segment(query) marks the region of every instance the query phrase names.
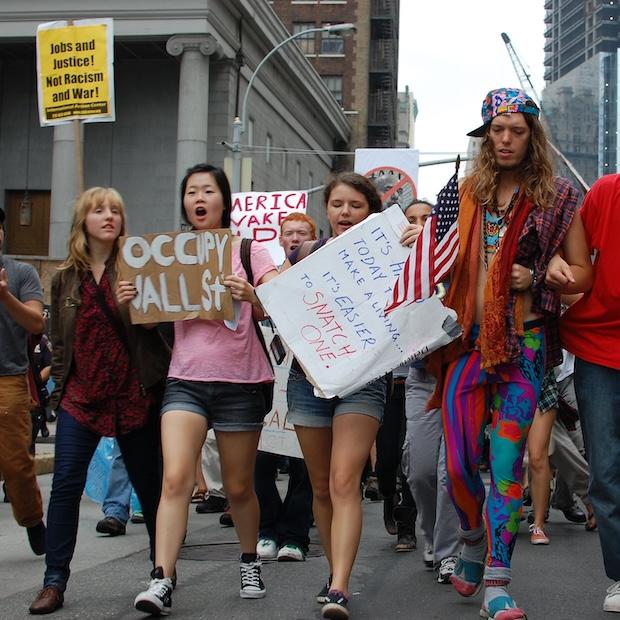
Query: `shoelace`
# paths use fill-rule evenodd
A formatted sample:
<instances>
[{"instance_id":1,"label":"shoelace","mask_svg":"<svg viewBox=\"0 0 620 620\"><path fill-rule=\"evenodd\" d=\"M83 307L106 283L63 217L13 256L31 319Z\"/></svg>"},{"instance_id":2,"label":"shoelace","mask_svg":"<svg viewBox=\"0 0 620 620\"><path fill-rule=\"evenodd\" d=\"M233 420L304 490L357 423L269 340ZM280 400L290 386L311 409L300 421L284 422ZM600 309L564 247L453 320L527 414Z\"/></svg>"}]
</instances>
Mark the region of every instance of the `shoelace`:
<instances>
[{"instance_id":1,"label":"shoelace","mask_svg":"<svg viewBox=\"0 0 620 620\"><path fill-rule=\"evenodd\" d=\"M155 579L151 580L149 587L149 591L160 598L163 598L168 592L171 589L170 580L171 579L166 578L162 579Z\"/></svg>"},{"instance_id":2,"label":"shoelace","mask_svg":"<svg viewBox=\"0 0 620 620\"><path fill-rule=\"evenodd\" d=\"M444 571L449 569L453 571L456 565L456 558L454 557L449 557L444 559L443 559L440 564L440 571L444 570Z\"/></svg>"},{"instance_id":3,"label":"shoelace","mask_svg":"<svg viewBox=\"0 0 620 620\"><path fill-rule=\"evenodd\" d=\"M259 566L255 563L241 563L240 566L242 586L251 586L259 588L261 584L260 583L260 571Z\"/></svg>"},{"instance_id":4,"label":"shoelace","mask_svg":"<svg viewBox=\"0 0 620 620\"><path fill-rule=\"evenodd\" d=\"M617 582L613 584L609 587L607 589L607 593L611 595L613 594L614 595L620 593L620 581L617 581Z\"/></svg>"},{"instance_id":5,"label":"shoelace","mask_svg":"<svg viewBox=\"0 0 620 620\"><path fill-rule=\"evenodd\" d=\"M532 523L529 527L529 529L530 533L538 535L541 535L546 537L546 535L542 529L538 527L533 524Z\"/></svg>"}]
</instances>

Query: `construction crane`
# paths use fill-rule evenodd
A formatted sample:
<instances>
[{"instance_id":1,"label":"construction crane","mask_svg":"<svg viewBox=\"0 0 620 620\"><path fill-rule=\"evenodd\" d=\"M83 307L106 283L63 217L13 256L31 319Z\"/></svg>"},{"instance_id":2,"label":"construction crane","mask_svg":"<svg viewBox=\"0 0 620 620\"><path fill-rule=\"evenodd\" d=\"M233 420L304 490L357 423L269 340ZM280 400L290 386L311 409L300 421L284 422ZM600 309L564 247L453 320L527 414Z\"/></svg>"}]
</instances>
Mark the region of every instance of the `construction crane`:
<instances>
[{"instance_id":1,"label":"construction crane","mask_svg":"<svg viewBox=\"0 0 620 620\"><path fill-rule=\"evenodd\" d=\"M507 33L502 32L501 36L506 48L511 61L520 83L522 89L532 93L541 111L541 117L544 113L541 101L531 80L530 75L526 70L515 50ZM549 146L556 156L560 158L577 181L581 186L583 190L587 192L590 188L586 182L569 159L548 139L547 141Z\"/></svg>"}]
</instances>

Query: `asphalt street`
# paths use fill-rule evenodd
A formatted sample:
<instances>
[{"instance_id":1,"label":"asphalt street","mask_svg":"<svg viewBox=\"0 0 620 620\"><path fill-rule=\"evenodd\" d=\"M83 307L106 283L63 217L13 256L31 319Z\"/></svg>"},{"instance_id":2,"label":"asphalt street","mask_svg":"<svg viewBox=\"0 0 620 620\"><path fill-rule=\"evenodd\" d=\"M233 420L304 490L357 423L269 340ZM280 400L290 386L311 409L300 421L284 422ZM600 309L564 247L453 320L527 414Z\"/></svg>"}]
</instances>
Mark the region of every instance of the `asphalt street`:
<instances>
[{"instance_id":1,"label":"asphalt street","mask_svg":"<svg viewBox=\"0 0 620 620\"><path fill-rule=\"evenodd\" d=\"M187 539L178 564L179 584L173 596L173 617L242 620L316 620L320 618L320 606L313 600L327 576L327 563L319 548L317 530L310 531L313 542L308 559L302 563L264 563L263 576L268 589L266 598L259 600L239 599L238 547L234 530L220 527L217 515L199 515L191 508ZM602 611L602 601L609 581L604 574L597 533L587 533L582 526L567 522L560 512L552 510L548 531L552 541L548 547L530 546L524 522L513 559L514 578L511 590L516 600L527 611L529 620L594 620L614 617ZM421 548L411 553L395 553L391 547L395 540L383 528L381 502L364 502L365 531L351 581L351 617L355 620L372 620L394 618L452 620L473 620L479 617L480 596L464 600L448 586L436 583L434 573L423 568ZM84 618L138 619L145 616L133 609L133 599L148 581L149 568L146 533L143 525L128 524L126 536L110 538L95 533L95 525L101 514L99 506L84 497L82 502L78 541L64 607L52 616L61 620ZM28 618L28 606L40 588L45 561L31 553L24 530L15 524L9 504L0 504L0 619ZM49 474L39 477L46 505L51 482Z\"/></svg>"}]
</instances>

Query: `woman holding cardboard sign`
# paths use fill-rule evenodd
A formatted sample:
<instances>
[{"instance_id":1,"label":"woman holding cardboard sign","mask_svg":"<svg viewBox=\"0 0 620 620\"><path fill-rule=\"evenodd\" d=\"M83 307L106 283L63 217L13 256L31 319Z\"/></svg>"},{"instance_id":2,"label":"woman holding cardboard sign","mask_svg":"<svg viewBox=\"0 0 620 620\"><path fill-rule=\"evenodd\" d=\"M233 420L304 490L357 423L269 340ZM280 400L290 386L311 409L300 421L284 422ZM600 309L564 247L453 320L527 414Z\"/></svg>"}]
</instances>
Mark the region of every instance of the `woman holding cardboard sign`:
<instances>
[{"instance_id":1,"label":"woman holding cardboard sign","mask_svg":"<svg viewBox=\"0 0 620 620\"><path fill-rule=\"evenodd\" d=\"M240 570L241 578L240 597L245 598L262 598L266 591L261 576L261 565L256 553L259 519L259 508L253 485L254 460L267 406L264 387L274 381L272 369L259 341L252 318L261 319L265 316L252 286L271 280L278 273L267 250L257 243L251 245L250 258L254 283L249 282L241 259L239 238L235 237L232 248L232 275L225 278L224 283L231 291L233 299L239 302L239 321L234 331L221 321L197 319L175 322L175 339L162 410L162 446L164 465L162 495L158 510L155 566L149 588L137 595L134 605L138 610L157 615L169 613L176 560L186 531L189 501L193 490L195 465L210 425L214 428L219 450L224 486L241 546ZM232 204L229 184L222 169L200 163L189 169L181 184L182 217L196 231L229 227Z\"/></svg>"},{"instance_id":2,"label":"woman holding cardboard sign","mask_svg":"<svg viewBox=\"0 0 620 620\"><path fill-rule=\"evenodd\" d=\"M113 292L116 282L115 262L119 238L125 231L125 211L121 196L112 188L94 187L84 192L76 202L69 242L69 255L52 280L51 309L52 377L56 385L50 403L57 413L54 472L47 521L45 585L29 608L32 614L50 614L62 606L77 536L80 500L85 484L89 463L102 436L116 436L132 483L142 505L152 549L154 553L155 519L161 484L159 453L159 412L162 389L170 357L169 350L157 330L130 325L127 309Z\"/></svg>"},{"instance_id":3,"label":"woman holding cardboard sign","mask_svg":"<svg viewBox=\"0 0 620 620\"><path fill-rule=\"evenodd\" d=\"M319 530L321 541L330 565L330 575L325 586L317 596L317 602L323 603L322 617L338 620L348 618L348 585L361 534L362 524L362 510L360 500L360 482L362 473L382 419L386 400L387 382L385 377L375 380L356 392L343 398L322 399L316 396L299 363L295 359L291 369L287 388L288 420L294 424L308 470L314 495L313 512ZM333 176L325 186L324 197L328 218L335 238L371 215L382 210L382 202L372 182L365 177L350 171ZM285 267L297 262L329 240L323 240L316 242L306 242L290 255ZM404 231L401 243L411 245L421 230L421 226L409 225Z\"/></svg>"}]
</instances>

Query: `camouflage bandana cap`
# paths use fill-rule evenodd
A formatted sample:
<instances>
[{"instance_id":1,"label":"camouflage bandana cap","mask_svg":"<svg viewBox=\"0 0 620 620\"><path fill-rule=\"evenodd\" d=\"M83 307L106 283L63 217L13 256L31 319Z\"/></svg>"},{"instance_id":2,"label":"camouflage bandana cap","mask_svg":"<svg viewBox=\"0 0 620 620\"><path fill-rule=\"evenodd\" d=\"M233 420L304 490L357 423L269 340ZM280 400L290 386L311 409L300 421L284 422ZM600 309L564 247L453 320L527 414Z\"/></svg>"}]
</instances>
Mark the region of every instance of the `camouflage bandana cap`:
<instances>
[{"instance_id":1,"label":"camouflage bandana cap","mask_svg":"<svg viewBox=\"0 0 620 620\"><path fill-rule=\"evenodd\" d=\"M477 137L482 137L493 118L501 114L508 113L516 113L531 114L538 118L540 113L540 109L530 96L524 90L513 88L499 88L489 92L483 101L481 113L483 121L482 125L474 130L467 133L468 136Z\"/></svg>"}]
</instances>

